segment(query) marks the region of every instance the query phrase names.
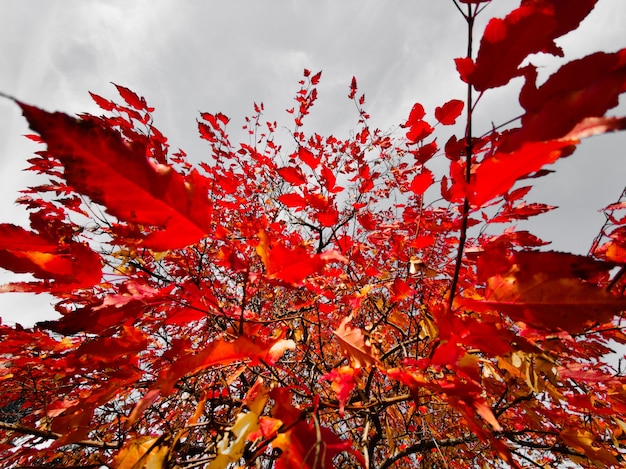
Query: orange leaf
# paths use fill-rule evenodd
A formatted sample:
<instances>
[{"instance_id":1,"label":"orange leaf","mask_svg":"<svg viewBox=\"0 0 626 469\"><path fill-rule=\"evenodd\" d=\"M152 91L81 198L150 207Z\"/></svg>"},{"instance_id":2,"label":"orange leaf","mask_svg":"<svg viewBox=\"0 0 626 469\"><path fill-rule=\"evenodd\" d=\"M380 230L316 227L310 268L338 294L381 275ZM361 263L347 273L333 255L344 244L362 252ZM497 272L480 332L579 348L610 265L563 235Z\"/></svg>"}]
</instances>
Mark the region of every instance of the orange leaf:
<instances>
[{"instance_id":1,"label":"orange leaf","mask_svg":"<svg viewBox=\"0 0 626 469\"><path fill-rule=\"evenodd\" d=\"M112 463L116 469L160 469L165 467L165 462L169 452L169 446L159 444L164 442L162 437L157 438L146 436L142 436L126 443L115 456Z\"/></svg>"},{"instance_id":2,"label":"orange leaf","mask_svg":"<svg viewBox=\"0 0 626 469\"><path fill-rule=\"evenodd\" d=\"M348 357L353 367L357 369L363 367L368 368L375 365L381 365L370 345L366 343L365 337L362 330L352 327L348 324L352 318L351 315L342 320L338 328L333 332L345 353Z\"/></svg>"}]
</instances>

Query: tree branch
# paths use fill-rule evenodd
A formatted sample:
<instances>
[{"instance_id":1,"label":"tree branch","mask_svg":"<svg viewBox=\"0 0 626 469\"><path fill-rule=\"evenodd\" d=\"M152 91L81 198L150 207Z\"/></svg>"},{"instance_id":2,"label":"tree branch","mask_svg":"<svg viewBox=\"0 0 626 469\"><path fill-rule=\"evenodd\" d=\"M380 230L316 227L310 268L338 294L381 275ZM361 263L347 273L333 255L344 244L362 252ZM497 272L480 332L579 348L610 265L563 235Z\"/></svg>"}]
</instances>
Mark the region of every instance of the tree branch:
<instances>
[{"instance_id":1,"label":"tree branch","mask_svg":"<svg viewBox=\"0 0 626 469\"><path fill-rule=\"evenodd\" d=\"M50 440L55 440L60 438L64 435L57 433L38 429L19 424L0 421L0 429L12 431L27 435L31 435ZM70 444L86 447L105 449L120 449L120 443L111 443L93 440L81 440Z\"/></svg>"}]
</instances>

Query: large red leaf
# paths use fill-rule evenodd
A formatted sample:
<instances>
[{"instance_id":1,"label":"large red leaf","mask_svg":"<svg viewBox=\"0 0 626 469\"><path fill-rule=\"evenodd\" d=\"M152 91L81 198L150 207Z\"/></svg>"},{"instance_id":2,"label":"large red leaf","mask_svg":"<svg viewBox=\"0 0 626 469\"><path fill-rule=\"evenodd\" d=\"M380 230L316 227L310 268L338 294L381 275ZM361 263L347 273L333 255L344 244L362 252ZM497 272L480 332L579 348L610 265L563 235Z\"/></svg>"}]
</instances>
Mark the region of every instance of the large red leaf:
<instances>
[{"instance_id":1,"label":"large red leaf","mask_svg":"<svg viewBox=\"0 0 626 469\"><path fill-rule=\"evenodd\" d=\"M287 207L294 208L301 210L307 207L307 202L304 197L296 193L289 193L278 196L278 200L287 206Z\"/></svg>"},{"instance_id":2,"label":"large red leaf","mask_svg":"<svg viewBox=\"0 0 626 469\"><path fill-rule=\"evenodd\" d=\"M268 364L275 364L285 351L295 347L295 343L291 340L284 339L274 340L253 339L246 336L241 336L233 341L217 340L212 342L198 352L194 351L181 356L169 367L160 373L155 387L160 388L163 395L171 393L175 384L179 379L187 374L199 371L215 365L224 365L239 361L250 361L257 364L260 360Z\"/></svg>"},{"instance_id":3,"label":"large red leaf","mask_svg":"<svg viewBox=\"0 0 626 469\"><path fill-rule=\"evenodd\" d=\"M101 334L109 328L126 324L132 324L146 309L150 304L162 304L168 300L168 295L173 287L166 287L160 290L154 289L146 285L131 281L118 285L119 294L111 294L102 301L82 308L72 308L68 310L63 310L60 305L56 308L63 316L57 320L38 322L37 326L65 335L72 335L82 331L94 334Z\"/></svg>"},{"instance_id":4,"label":"large red leaf","mask_svg":"<svg viewBox=\"0 0 626 469\"><path fill-rule=\"evenodd\" d=\"M104 367L109 364L114 364L119 363L120 359L128 360L130 357L135 356L146 349L148 342L146 335L140 330L134 327L125 325L120 330L117 336L107 337L97 337L91 340L84 342L74 353L74 357L68 360L68 364L76 363L76 367L80 364L89 368L97 368Z\"/></svg>"},{"instance_id":5,"label":"large red leaf","mask_svg":"<svg viewBox=\"0 0 626 469\"><path fill-rule=\"evenodd\" d=\"M272 446L281 450L280 456L276 462L276 469L289 469L293 468L312 469L318 469L334 467L332 460L339 453L345 451L353 455L361 465L366 466L361 454L353 449L350 440L342 440L329 428L322 426L317 426L300 420L302 412L292 404L292 397L289 388L278 387L273 389L270 394L275 403L272 409L272 417L281 421L283 428L272 442Z\"/></svg>"},{"instance_id":6,"label":"large red leaf","mask_svg":"<svg viewBox=\"0 0 626 469\"><path fill-rule=\"evenodd\" d=\"M573 333L579 332L589 326L606 322L612 319L614 315L626 309L626 297L616 296L589 281L612 268L612 264L598 262L582 256L553 252L519 252L508 255L495 251L486 251L479 257L478 268L479 277L486 279L486 291L483 300L469 299L463 300L461 305L476 310L495 310L510 316L513 320L523 322L535 328L553 330L561 329Z\"/></svg>"},{"instance_id":7,"label":"large red leaf","mask_svg":"<svg viewBox=\"0 0 626 469\"><path fill-rule=\"evenodd\" d=\"M511 79L522 74L519 67L530 54L545 52L561 56L563 51L554 44L555 39L572 30L591 12L597 0L582 0L574 2L565 0L529 0L523 2L521 6L507 15L504 19L494 18L489 22L481 39L479 51L475 62L468 58L456 59L457 68L463 80L471 84L479 91L506 85Z\"/></svg>"},{"instance_id":8,"label":"large red leaf","mask_svg":"<svg viewBox=\"0 0 626 469\"><path fill-rule=\"evenodd\" d=\"M596 53L564 65L541 86L537 88L535 83L537 72L532 66L525 70L526 82L520 94L520 102L527 112L522 116L522 127L511 134L502 144L503 149L517 148L525 141L542 141L572 136L579 138L600 133L606 131L623 129L623 123L618 120L607 120L602 122L607 125L604 129L599 125L602 121L586 120L592 118L599 119L610 109L618 105L620 94L626 91L626 48L616 53Z\"/></svg>"},{"instance_id":9,"label":"large red leaf","mask_svg":"<svg viewBox=\"0 0 626 469\"><path fill-rule=\"evenodd\" d=\"M165 250L183 247L198 240L210 232L211 207L207 195L207 181L195 171L185 178L169 166L154 162L146 157L145 150L142 146L135 147L125 143L118 133L95 119L84 120L76 119L62 113L52 113L18 102L31 128L39 134L47 144L49 154L59 160L65 167L65 180L77 191L88 196L94 201L105 206L107 211L121 220L159 228L145 238L145 245L156 250Z\"/></svg>"},{"instance_id":10,"label":"large red leaf","mask_svg":"<svg viewBox=\"0 0 626 469\"><path fill-rule=\"evenodd\" d=\"M426 190L434 183L434 176L432 172L426 168L423 168L421 173L417 174L412 181L410 185L410 189L414 194L419 196L423 195Z\"/></svg>"},{"instance_id":11,"label":"large red leaf","mask_svg":"<svg viewBox=\"0 0 626 469\"><path fill-rule=\"evenodd\" d=\"M29 273L45 282L16 282L0 286L0 292L14 291L59 293L81 288L88 288L99 282L102 275L100 257L86 245L78 242L57 242L25 229L11 224L0 224L0 267L16 273Z\"/></svg>"},{"instance_id":12,"label":"large red leaf","mask_svg":"<svg viewBox=\"0 0 626 469\"><path fill-rule=\"evenodd\" d=\"M295 468L306 469L319 469L336 467L333 464L333 458L342 452L347 451L358 457L358 453L352 450L352 444L350 440L342 440L331 430L323 426L315 427L312 423L300 422L287 431L279 433L272 442L272 446L281 450L280 456L276 462L276 469L291 469Z\"/></svg>"},{"instance_id":13,"label":"large red leaf","mask_svg":"<svg viewBox=\"0 0 626 469\"><path fill-rule=\"evenodd\" d=\"M419 403L420 390L427 389L438 394L457 410L463 414L476 433L483 439L487 439L487 434L484 430L483 423L474 415L474 411L479 415L495 429L500 430L501 428L489 405L481 394L481 388L476 383L462 379L459 375L452 375L439 379L431 379L418 370L412 371L407 371L393 367L387 373L390 377L406 384Z\"/></svg>"},{"instance_id":14,"label":"large red leaf","mask_svg":"<svg viewBox=\"0 0 626 469\"><path fill-rule=\"evenodd\" d=\"M503 195L509 191L517 180L539 170L547 164L553 163L561 157L570 155L574 149L573 145L577 141L561 141L537 142L527 143L517 150L509 153L499 152L486 158L476 169L468 189L467 197L474 207L480 207L493 199Z\"/></svg>"}]
</instances>

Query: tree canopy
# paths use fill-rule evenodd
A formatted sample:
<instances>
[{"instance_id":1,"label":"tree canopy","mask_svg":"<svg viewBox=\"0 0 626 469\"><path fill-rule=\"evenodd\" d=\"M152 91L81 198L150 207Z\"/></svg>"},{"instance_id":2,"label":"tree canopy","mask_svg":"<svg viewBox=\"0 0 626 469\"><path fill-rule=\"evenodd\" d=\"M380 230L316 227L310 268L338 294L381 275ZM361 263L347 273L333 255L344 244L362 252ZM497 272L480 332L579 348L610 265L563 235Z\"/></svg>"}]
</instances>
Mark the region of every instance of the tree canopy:
<instances>
[{"instance_id":1,"label":"tree canopy","mask_svg":"<svg viewBox=\"0 0 626 469\"><path fill-rule=\"evenodd\" d=\"M582 138L626 129L626 117L607 116L626 88L626 50L599 52L566 63L541 84L531 54L564 55L554 40L578 28L598 0L525 0L505 17L491 19L473 52L473 25L487 1L452 0L467 22L467 56L455 60L460 79L467 84L467 96L454 96L431 111L416 103L408 112L400 135L370 127L365 98L353 77L346 93L357 109L355 133L345 138L309 132L304 124L317 99L322 73L305 70L288 116L289 142L277 138L278 123L264 120L264 104L256 104L244 124L250 141L236 144L229 140L229 116L202 111L198 120L199 135L209 145L206 157L195 163L181 150L171 151L145 98L118 84L116 101L92 94L103 115L51 113L15 99L42 149L27 161L46 182L24 190L19 201L30 214L30 228L0 223L0 268L31 276L0 285L0 292L52 293L60 316L29 328L0 324L0 460L6 468L302 468L389 468L562 467L567 462L590 468L624 467L626 450L626 378L620 365L605 357L626 343L622 314L626 307L626 197L605 208L607 219L587 256L549 250L548 243L515 224L555 208L528 198L550 164L573 153ZM524 113L501 126L476 131L473 116L482 95L516 80L524 82L518 96ZM453 133L444 144L438 134Z\"/></svg>"}]
</instances>

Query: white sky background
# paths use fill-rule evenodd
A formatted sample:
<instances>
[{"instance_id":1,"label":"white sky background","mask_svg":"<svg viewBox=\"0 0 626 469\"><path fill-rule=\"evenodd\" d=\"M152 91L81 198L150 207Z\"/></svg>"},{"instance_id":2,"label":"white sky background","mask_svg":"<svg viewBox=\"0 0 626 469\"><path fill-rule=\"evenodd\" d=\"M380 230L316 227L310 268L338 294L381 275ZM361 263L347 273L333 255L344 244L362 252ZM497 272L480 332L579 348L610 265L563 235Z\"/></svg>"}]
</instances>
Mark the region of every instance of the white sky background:
<instances>
[{"instance_id":1,"label":"white sky background","mask_svg":"<svg viewBox=\"0 0 626 469\"><path fill-rule=\"evenodd\" d=\"M155 107L155 124L169 139L171 150L181 147L195 162L208 153L208 147L198 138L195 120L199 111L222 112L230 117L231 141L236 145L245 116L251 114L253 101L266 103L265 118L292 128L292 117L283 111L291 106L304 68L323 72L318 101L304 123L307 129L344 138L355 126L357 116L352 103L346 98L351 77L356 75L360 92L365 92L372 126L390 130L405 120L414 102L421 102L428 112L452 98L464 99L465 88L458 78L453 59L466 53L466 24L450 0L94 0L3 0L0 5L0 91L50 111L100 113L87 91L118 99L112 82L131 88ZM551 167L558 173L537 180L529 200L560 206L557 211L538 217L531 226L534 233L553 242L553 249L585 253L605 219L598 210L616 200L626 182L626 133L591 138L572 156ZM34 182L22 170L36 146L21 136L30 132L16 104L0 98L0 221L27 225L27 213L13 203L20 189ZM597 7L578 30L559 40L568 60L600 50L612 52L626 46L626 0L600 0ZM26 326L41 318L54 316L46 295L0 294L0 315L5 323L19 322ZM519 114L514 93L522 83L518 79L513 86L487 92L477 110L476 134ZM518 0L493 0L476 28L477 40L490 16L502 16L519 4ZM564 61L538 55L532 62L543 65L542 79ZM622 98L619 113L626 115L626 100Z\"/></svg>"}]
</instances>

